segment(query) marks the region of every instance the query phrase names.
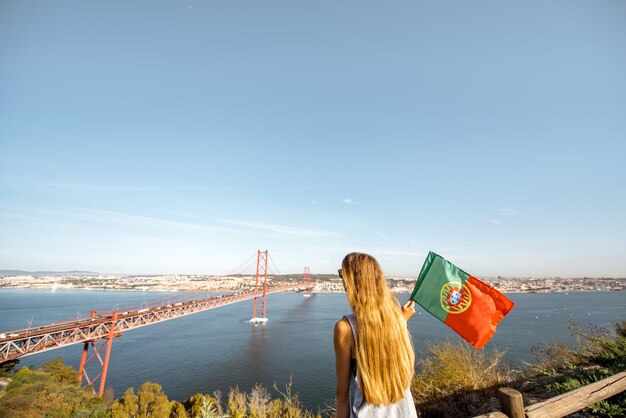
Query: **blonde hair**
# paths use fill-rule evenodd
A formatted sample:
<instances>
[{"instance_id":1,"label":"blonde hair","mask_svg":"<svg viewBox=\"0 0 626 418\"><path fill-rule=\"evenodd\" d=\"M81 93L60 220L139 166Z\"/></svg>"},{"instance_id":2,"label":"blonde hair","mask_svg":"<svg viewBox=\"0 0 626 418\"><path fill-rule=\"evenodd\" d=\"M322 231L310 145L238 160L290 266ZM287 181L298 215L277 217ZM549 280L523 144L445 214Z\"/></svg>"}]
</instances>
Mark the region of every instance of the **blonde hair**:
<instances>
[{"instance_id":1,"label":"blonde hair","mask_svg":"<svg viewBox=\"0 0 626 418\"><path fill-rule=\"evenodd\" d=\"M356 358L360 376L360 385L366 401L372 404L381 404L386 405L397 402L404 397L406 388L410 385L414 372L414 352L406 322L402 314L397 297L390 291L378 262L371 255L360 253L349 253L342 262L342 272L348 300L356 317L358 336L356 343Z\"/></svg>"}]
</instances>

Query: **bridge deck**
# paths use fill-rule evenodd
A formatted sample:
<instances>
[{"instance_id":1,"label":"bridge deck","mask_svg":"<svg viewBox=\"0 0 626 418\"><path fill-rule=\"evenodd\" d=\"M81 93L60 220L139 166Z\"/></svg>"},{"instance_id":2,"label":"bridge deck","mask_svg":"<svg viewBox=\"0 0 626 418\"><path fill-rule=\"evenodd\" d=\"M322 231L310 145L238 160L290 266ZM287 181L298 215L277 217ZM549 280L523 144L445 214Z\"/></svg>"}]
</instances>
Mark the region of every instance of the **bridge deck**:
<instances>
[{"instance_id":1,"label":"bridge deck","mask_svg":"<svg viewBox=\"0 0 626 418\"><path fill-rule=\"evenodd\" d=\"M56 323L18 330L4 332L0 334L0 364L17 358L88 341L97 341L108 336L112 321L113 312L85 319ZM115 334L120 334L126 331L191 314L263 296L263 290L256 290L233 294L175 303L149 308L119 312L114 328ZM303 287L300 282L287 285L267 288L267 294L298 289Z\"/></svg>"}]
</instances>

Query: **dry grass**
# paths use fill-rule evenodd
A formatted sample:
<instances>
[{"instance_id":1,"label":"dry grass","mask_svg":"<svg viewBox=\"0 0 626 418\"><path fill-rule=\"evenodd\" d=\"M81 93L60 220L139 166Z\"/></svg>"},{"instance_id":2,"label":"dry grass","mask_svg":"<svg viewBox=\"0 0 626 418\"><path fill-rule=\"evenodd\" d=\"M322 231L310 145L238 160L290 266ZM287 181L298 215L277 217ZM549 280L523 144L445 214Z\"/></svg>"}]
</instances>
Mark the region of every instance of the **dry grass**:
<instances>
[{"instance_id":1,"label":"dry grass","mask_svg":"<svg viewBox=\"0 0 626 418\"><path fill-rule=\"evenodd\" d=\"M500 385L509 381L509 371L500 365L504 352L489 352L477 350L464 342L456 342L446 341L429 347L430 355L418 363L419 370L414 379L412 387L413 393L416 400L449 395L464 390L473 390L489 388Z\"/></svg>"},{"instance_id":2,"label":"dry grass","mask_svg":"<svg viewBox=\"0 0 626 418\"><path fill-rule=\"evenodd\" d=\"M477 415L497 408L496 392L497 388L506 384L511 381L511 373L509 369L501 364L504 352L477 350L465 342L444 341L429 347L429 354L418 363L419 372L415 375L411 389L419 415L426 417L460 417Z\"/></svg>"}]
</instances>

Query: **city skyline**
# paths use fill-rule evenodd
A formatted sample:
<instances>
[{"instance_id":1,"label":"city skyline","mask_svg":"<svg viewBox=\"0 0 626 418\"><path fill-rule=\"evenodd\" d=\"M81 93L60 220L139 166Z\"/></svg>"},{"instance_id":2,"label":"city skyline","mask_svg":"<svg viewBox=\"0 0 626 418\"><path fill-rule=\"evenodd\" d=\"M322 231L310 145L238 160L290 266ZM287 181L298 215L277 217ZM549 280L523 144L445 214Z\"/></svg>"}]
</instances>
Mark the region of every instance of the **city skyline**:
<instances>
[{"instance_id":1,"label":"city skyline","mask_svg":"<svg viewBox=\"0 0 626 418\"><path fill-rule=\"evenodd\" d=\"M0 76L0 269L41 270L78 270L131 274L226 274L258 249L269 250L281 271L295 273L310 265L312 273L335 273L346 253L360 250L376 256L386 274L415 278L429 250L435 251L477 277L624 277L626 273L626 196L621 191L626 183L626 97L625 2L527 2L519 4L449 2L427 3L323 2L299 5L278 1L242 5L193 1L157 4L150 2L91 4L71 1L44 4L26 1L0 5L0 50L4 58Z\"/></svg>"}]
</instances>

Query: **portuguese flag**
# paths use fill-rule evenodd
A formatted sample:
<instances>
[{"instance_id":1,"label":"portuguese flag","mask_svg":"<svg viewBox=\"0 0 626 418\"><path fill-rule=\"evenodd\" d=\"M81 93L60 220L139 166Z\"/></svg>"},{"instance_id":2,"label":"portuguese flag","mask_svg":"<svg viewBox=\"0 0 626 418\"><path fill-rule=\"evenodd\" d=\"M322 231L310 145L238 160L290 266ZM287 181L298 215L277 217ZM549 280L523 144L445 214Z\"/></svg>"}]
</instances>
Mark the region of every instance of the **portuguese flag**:
<instances>
[{"instance_id":1,"label":"portuguese flag","mask_svg":"<svg viewBox=\"0 0 626 418\"><path fill-rule=\"evenodd\" d=\"M421 270L411 297L416 302L451 328L477 349L481 349L489 340L495 332L497 325L503 318L513 308L514 304L502 294L478 279L472 276L433 252L429 252Z\"/></svg>"}]
</instances>

